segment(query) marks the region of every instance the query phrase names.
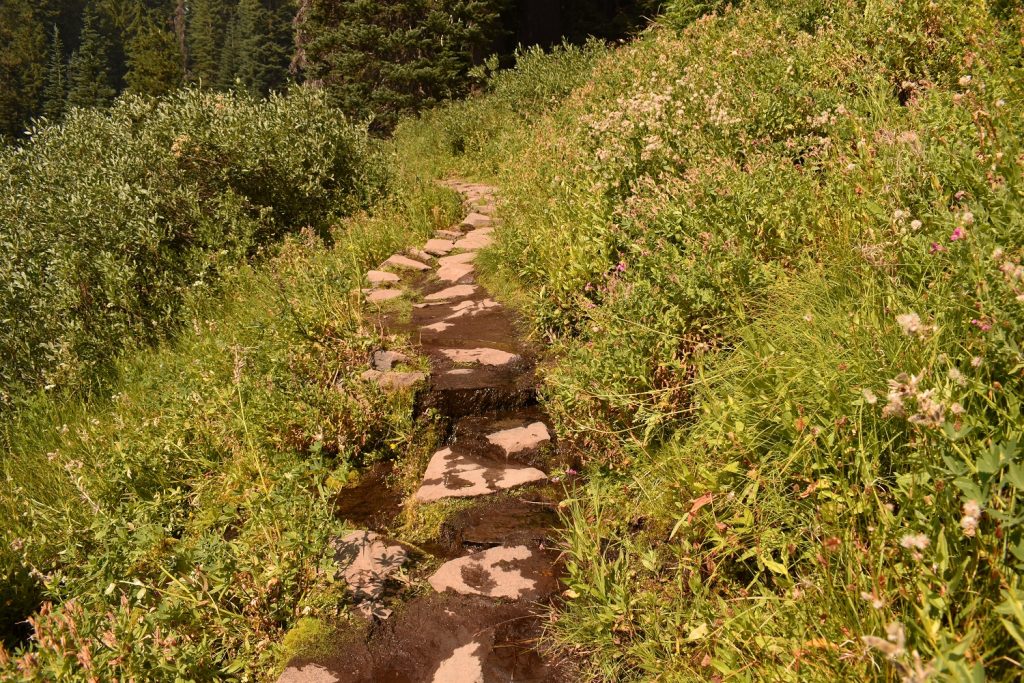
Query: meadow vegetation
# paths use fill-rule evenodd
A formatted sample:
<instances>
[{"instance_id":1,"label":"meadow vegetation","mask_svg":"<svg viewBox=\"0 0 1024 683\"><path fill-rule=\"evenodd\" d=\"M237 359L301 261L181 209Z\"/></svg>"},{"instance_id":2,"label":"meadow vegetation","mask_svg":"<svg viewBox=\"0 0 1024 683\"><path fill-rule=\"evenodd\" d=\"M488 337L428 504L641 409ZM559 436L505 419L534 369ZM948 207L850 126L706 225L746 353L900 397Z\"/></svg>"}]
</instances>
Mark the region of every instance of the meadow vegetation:
<instances>
[{"instance_id":1,"label":"meadow vegetation","mask_svg":"<svg viewBox=\"0 0 1024 683\"><path fill-rule=\"evenodd\" d=\"M1020 450L1024 320L1024 120L1021 116L1023 16L1014 3L822 0L697 3L680 0L642 38L623 48L527 56L517 70L496 76L488 95L448 106L398 128L399 145L424 157L437 172L478 173L502 187L500 243L487 260L491 278L516 292L523 312L554 351L545 379L545 399L562 436L588 465L589 487L566 505L569 588L551 633L554 642L581 655L601 680L986 680L1017 678L1024 652L1024 455Z\"/></svg>"},{"instance_id":2,"label":"meadow vegetation","mask_svg":"<svg viewBox=\"0 0 1024 683\"><path fill-rule=\"evenodd\" d=\"M39 292L26 286L14 328L5 326L5 340L52 336L70 350L65 366L48 361L38 370L19 361L46 358L7 347L3 367L27 379L9 393L0 428L0 519L0 603L4 624L0 679L20 680L264 680L273 677L289 644L283 637L295 625L331 630L350 618L334 574L330 539L346 530L333 513L335 496L361 465L392 455L415 436L409 395L388 395L358 379L372 350L391 344L363 313L357 291L365 271L393 251L454 221L458 202L452 192L388 172L389 157L313 92L257 103L244 98L186 93L164 102L125 99L108 115L76 111L59 127L38 131L32 144L6 159L15 190L3 222L24 247L15 263L40 263ZM60 388L34 390L37 373L59 373ZM75 277L90 277L87 300Z\"/></svg>"},{"instance_id":3,"label":"meadow vegetation","mask_svg":"<svg viewBox=\"0 0 1024 683\"><path fill-rule=\"evenodd\" d=\"M362 317L353 291L367 266L456 219L456 199L432 180L458 173L500 186L498 246L481 256L487 284L516 303L538 338L550 344L542 397L566 448L585 464L586 483L564 503L567 586L547 636L582 665L586 680L1016 680L1024 663L1024 455L1021 451L1024 314L1024 14L1002 0L749 0L743 3L672 1L664 17L631 44L521 51L515 69L489 74L486 92L400 122L389 156L337 120L314 94L271 100L272 118L227 95L182 94L174 107L128 98L109 115L77 114L0 163L8 217L35 211L20 229L70 236L71 245L26 241L20 263L43 264L14 301L28 340L67 339L61 354L26 355L14 341L3 341L4 385L90 387L102 366L105 392L20 391L3 418L0 565L7 578L3 609L31 616L36 640L0 650L0 676L62 680L271 679L284 646L321 648L347 620L327 541L342 530L331 513L332 498L358 465L397 454L424 459L407 396L385 396L356 380L371 349L390 344ZM83 145L100 194L65 211L55 195L75 193L67 166L72 144ZM406 520L409 539L427 542L441 509ZM113 151L137 137L149 160L134 166ZM244 123L225 129L203 111L224 105ZM131 303L150 279L161 285L159 304ZM84 291L66 276L80 266L95 276ZM155 184L150 194L118 190L141 177ZM155 214L164 220L117 223L114 217ZM85 211L108 230L87 231L79 216Z\"/></svg>"}]
</instances>

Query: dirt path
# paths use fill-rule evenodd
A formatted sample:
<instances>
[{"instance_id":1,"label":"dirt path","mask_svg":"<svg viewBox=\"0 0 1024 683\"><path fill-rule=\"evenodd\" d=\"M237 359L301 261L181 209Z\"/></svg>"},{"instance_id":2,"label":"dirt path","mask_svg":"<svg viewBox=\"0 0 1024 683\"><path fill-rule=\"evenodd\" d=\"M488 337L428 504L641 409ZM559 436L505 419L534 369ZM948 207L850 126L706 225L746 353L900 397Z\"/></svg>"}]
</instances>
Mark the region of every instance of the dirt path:
<instances>
[{"instance_id":1,"label":"dirt path","mask_svg":"<svg viewBox=\"0 0 1024 683\"><path fill-rule=\"evenodd\" d=\"M411 500L405 500L389 486L389 464L378 465L339 497L339 515L363 529L337 541L337 558L352 601L368 620L365 634L314 660L293 660L278 683L442 683L557 682L571 680L562 668L542 656L537 647L542 608L558 591L558 557L551 538L558 523L556 508L563 487L550 481L557 456L548 417L536 406L535 354L517 331L515 317L476 282L474 258L493 241L494 189L466 183L452 183L466 198L467 216L459 226L440 232L423 246L393 256L368 275L367 306L381 306L388 331L407 333L429 365L429 373L415 369L414 360L393 351L377 352L364 378L391 390L416 389L416 412L436 415L445 432L439 449L434 453ZM407 546L389 534L403 505L434 505L449 499L471 499L474 504L445 520L442 533L426 550ZM412 316L386 314L395 301L412 298ZM394 581L400 574L412 578L405 586Z\"/></svg>"}]
</instances>

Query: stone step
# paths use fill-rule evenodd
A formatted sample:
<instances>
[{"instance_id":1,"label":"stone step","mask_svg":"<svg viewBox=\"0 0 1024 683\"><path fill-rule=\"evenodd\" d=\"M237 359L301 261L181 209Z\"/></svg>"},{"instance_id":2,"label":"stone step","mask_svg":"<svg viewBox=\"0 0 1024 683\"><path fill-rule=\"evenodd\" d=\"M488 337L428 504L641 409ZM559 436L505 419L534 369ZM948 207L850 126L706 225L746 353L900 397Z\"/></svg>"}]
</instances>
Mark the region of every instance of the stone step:
<instances>
[{"instance_id":1,"label":"stone step","mask_svg":"<svg viewBox=\"0 0 1024 683\"><path fill-rule=\"evenodd\" d=\"M428 254L435 256L445 256L454 249L454 241L445 239L432 239L427 242L423 248L423 251Z\"/></svg>"},{"instance_id":2,"label":"stone step","mask_svg":"<svg viewBox=\"0 0 1024 683\"><path fill-rule=\"evenodd\" d=\"M390 257L382 264L381 269L389 266L401 269L420 271L430 270L430 266L424 263L399 254L395 254Z\"/></svg>"},{"instance_id":3,"label":"stone step","mask_svg":"<svg viewBox=\"0 0 1024 683\"><path fill-rule=\"evenodd\" d=\"M506 547L500 546L444 563L428 580L431 586L438 592L452 591L464 595L480 595L486 597L533 601L539 600L552 594L558 590L558 582L555 573L555 558L548 552L523 546Z\"/></svg>"},{"instance_id":4,"label":"stone step","mask_svg":"<svg viewBox=\"0 0 1024 683\"><path fill-rule=\"evenodd\" d=\"M455 249L466 250L478 250L493 246L493 238L491 233L474 230L458 241L454 245Z\"/></svg>"},{"instance_id":5,"label":"stone step","mask_svg":"<svg viewBox=\"0 0 1024 683\"><path fill-rule=\"evenodd\" d=\"M428 465L420 488L414 496L418 502L431 502L447 498L461 498L488 495L528 483L546 480L547 475L538 469L511 462L504 462L460 450L456 448L443 448L435 453Z\"/></svg>"}]
</instances>

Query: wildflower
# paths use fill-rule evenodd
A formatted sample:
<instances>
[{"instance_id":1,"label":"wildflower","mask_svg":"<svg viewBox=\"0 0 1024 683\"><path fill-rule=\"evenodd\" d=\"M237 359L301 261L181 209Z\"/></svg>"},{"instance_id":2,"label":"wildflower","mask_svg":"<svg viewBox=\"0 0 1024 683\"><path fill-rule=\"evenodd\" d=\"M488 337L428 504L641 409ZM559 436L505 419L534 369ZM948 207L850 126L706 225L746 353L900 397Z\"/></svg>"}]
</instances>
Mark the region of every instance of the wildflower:
<instances>
[{"instance_id":1,"label":"wildflower","mask_svg":"<svg viewBox=\"0 0 1024 683\"><path fill-rule=\"evenodd\" d=\"M627 266L625 262L621 261L622 262L619 262L615 269L617 273L622 273L626 271L627 270Z\"/></svg>"},{"instance_id":2,"label":"wildflower","mask_svg":"<svg viewBox=\"0 0 1024 683\"><path fill-rule=\"evenodd\" d=\"M878 398L870 389L866 388L862 390L862 395L866 403L870 405L876 405Z\"/></svg>"},{"instance_id":3,"label":"wildflower","mask_svg":"<svg viewBox=\"0 0 1024 683\"><path fill-rule=\"evenodd\" d=\"M830 552L834 552L838 551L841 545L841 542L839 538L833 536L828 538L823 542L823 546Z\"/></svg>"},{"instance_id":4,"label":"wildflower","mask_svg":"<svg viewBox=\"0 0 1024 683\"><path fill-rule=\"evenodd\" d=\"M969 85L972 79L971 75L965 75L961 77L958 81L959 85L965 87Z\"/></svg>"},{"instance_id":5,"label":"wildflower","mask_svg":"<svg viewBox=\"0 0 1024 683\"><path fill-rule=\"evenodd\" d=\"M918 334L922 331L922 327L920 318L915 312L910 312L896 317L896 320L902 329L904 334L909 335L907 336Z\"/></svg>"},{"instance_id":6,"label":"wildflower","mask_svg":"<svg viewBox=\"0 0 1024 683\"><path fill-rule=\"evenodd\" d=\"M803 316L804 321L808 323L812 323L814 318L813 317L812 313L808 313Z\"/></svg>"},{"instance_id":7,"label":"wildflower","mask_svg":"<svg viewBox=\"0 0 1024 683\"><path fill-rule=\"evenodd\" d=\"M992 259L997 261L1002 258L1004 252L1001 247L998 247L993 250L991 257Z\"/></svg>"},{"instance_id":8,"label":"wildflower","mask_svg":"<svg viewBox=\"0 0 1024 683\"><path fill-rule=\"evenodd\" d=\"M900 544L904 549L924 550L929 546L930 540L926 535L919 533L915 534L906 534L900 539Z\"/></svg>"},{"instance_id":9,"label":"wildflower","mask_svg":"<svg viewBox=\"0 0 1024 683\"><path fill-rule=\"evenodd\" d=\"M981 514L981 508L979 503L974 500L967 500L962 507L962 517L960 521L960 526L965 536L970 537L975 537Z\"/></svg>"},{"instance_id":10,"label":"wildflower","mask_svg":"<svg viewBox=\"0 0 1024 683\"><path fill-rule=\"evenodd\" d=\"M950 241L958 241L963 239L966 237L966 233L963 228L958 226L951 234L949 238Z\"/></svg>"},{"instance_id":11,"label":"wildflower","mask_svg":"<svg viewBox=\"0 0 1024 683\"><path fill-rule=\"evenodd\" d=\"M920 220L914 219L910 224L912 229L916 230L920 230L922 228L923 224Z\"/></svg>"},{"instance_id":12,"label":"wildflower","mask_svg":"<svg viewBox=\"0 0 1024 683\"><path fill-rule=\"evenodd\" d=\"M966 385L966 380L962 373L956 367L951 367L948 371L948 378L958 385L962 387Z\"/></svg>"},{"instance_id":13,"label":"wildflower","mask_svg":"<svg viewBox=\"0 0 1024 683\"><path fill-rule=\"evenodd\" d=\"M894 622L886 628L887 638L883 639L875 636L862 636L862 641L867 645L882 652L890 659L895 659L905 654L905 632L902 626L899 622Z\"/></svg>"},{"instance_id":14,"label":"wildflower","mask_svg":"<svg viewBox=\"0 0 1024 683\"><path fill-rule=\"evenodd\" d=\"M937 253L945 251L946 249L938 243L932 242L929 249L929 253L933 255Z\"/></svg>"},{"instance_id":15,"label":"wildflower","mask_svg":"<svg viewBox=\"0 0 1024 683\"><path fill-rule=\"evenodd\" d=\"M981 356L976 356L972 358L971 363L972 368L979 368L983 364L983 360Z\"/></svg>"},{"instance_id":16,"label":"wildflower","mask_svg":"<svg viewBox=\"0 0 1024 683\"><path fill-rule=\"evenodd\" d=\"M861 592L860 597L871 604L874 609L882 609L885 605L884 601L872 592L872 593L865 592Z\"/></svg>"},{"instance_id":17,"label":"wildflower","mask_svg":"<svg viewBox=\"0 0 1024 683\"><path fill-rule=\"evenodd\" d=\"M935 428L940 427L944 419L945 407L942 403L933 400L934 389L919 393L916 397L917 400L918 412L909 418L909 422L923 426Z\"/></svg>"},{"instance_id":18,"label":"wildflower","mask_svg":"<svg viewBox=\"0 0 1024 683\"><path fill-rule=\"evenodd\" d=\"M1005 106L1006 103L1004 99L998 99L995 103L996 107L1002 108L1001 107Z\"/></svg>"},{"instance_id":19,"label":"wildflower","mask_svg":"<svg viewBox=\"0 0 1024 683\"><path fill-rule=\"evenodd\" d=\"M973 212L967 211L962 214L961 219L965 225L970 225L975 222L975 218Z\"/></svg>"},{"instance_id":20,"label":"wildflower","mask_svg":"<svg viewBox=\"0 0 1024 683\"><path fill-rule=\"evenodd\" d=\"M910 216L909 212L899 209L893 212L893 220L900 221Z\"/></svg>"},{"instance_id":21,"label":"wildflower","mask_svg":"<svg viewBox=\"0 0 1024 683\"><path fill-rule=\"evenodd\" d=\"M981 331L986 332L990 331L992 328L992 324L986 320L978 319L976 318L971 320L971 324L979 328Z\"/></svg>"},{"instance_id":22,"label":"wildflower","mask_svg":"<svg viewBox=\"0 0 1024 683\"><path fill-rule=\"evenodd\" d=\"M950 407L950 411L953 415L957 416L961 416L965 411L962 405L958 402L954 402Z\"/></svg>"}]
</instances>

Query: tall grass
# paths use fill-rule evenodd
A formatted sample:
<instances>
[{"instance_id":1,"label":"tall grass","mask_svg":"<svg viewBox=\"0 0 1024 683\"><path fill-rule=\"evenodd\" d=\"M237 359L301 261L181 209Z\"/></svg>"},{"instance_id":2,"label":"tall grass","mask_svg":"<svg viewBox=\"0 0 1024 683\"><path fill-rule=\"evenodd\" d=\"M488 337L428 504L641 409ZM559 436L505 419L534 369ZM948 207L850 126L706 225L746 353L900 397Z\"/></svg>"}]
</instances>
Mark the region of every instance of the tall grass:
<instances>
[{"instance_id":1,"label":"tall grass","mask_svg":"<svg viewBox=\"0 0 1024 683\"><path fill-rule=\"evenodd\" d=\"M556 358L546 377L546 401L567 440L589 464L592 489L567 505L570 588L552 634L560 644L587 655L595 673L606 680L755 680L1015 678L1024 644L1020 457L1023 275L1021 12L1002 3L804 1L670 4L664 20L641 39L563 76L559 57L532 65L572 87L541 115L519 118L496 96L435 112L430 129L405 129L412 149L432 150L448 167L493 174L502 188L500 243L486 261L496 278L519 285L535 330L551 342ZM449 141L478 129L506 131L460 148Z\"/></svg>"},{"instance_id":2,"label":"tall grass","mask_svg":"<svg viewBox=\"0 0 1024 683\"><path fill-rule=\"evenodd\" d=\"M0 434L5 453L0 484L0 571L11 579L2 590L5 623L32 613L33 640L0 652L0 678L41 680L265 680L274 677L284 633L303 616L336 625L348 619L332 563L331 538L344 531L333 515L334 497L357 465L392 453L411 433L409 396L386 395L358 378L372 350L384 343L354 294L366 270L395 249L456 220L454 194L428 184L403 188L372 213L340 221L323 238L310 229L288 238L265 264L237 268L224 280L222 300L188 297L180 311L185 324L173 342L120 358L111 397L79 401L42 392L11 413Z\"/></svg>"}]
</instances>

